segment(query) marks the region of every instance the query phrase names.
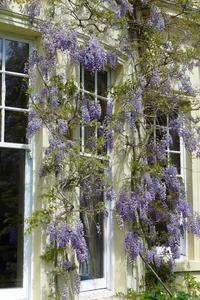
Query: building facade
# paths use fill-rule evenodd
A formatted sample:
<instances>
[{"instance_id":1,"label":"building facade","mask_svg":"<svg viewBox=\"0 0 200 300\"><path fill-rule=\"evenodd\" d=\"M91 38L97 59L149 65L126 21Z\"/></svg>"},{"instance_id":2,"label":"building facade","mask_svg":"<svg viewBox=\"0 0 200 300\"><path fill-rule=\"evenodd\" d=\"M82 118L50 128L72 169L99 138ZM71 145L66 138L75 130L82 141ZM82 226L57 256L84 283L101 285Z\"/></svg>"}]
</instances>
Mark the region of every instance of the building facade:
<instances>
[{"instance_id":1,"label":"building facade","mask_svg":"<svg viewBox=\"0 0 200 300\"><path fill-rule=\"evenodd\" d=\"M0 145L0 200L1 204L0 213L1 217L0 256L0 300L43 300L47 299L48 290L47 271L40 258L44 245L44 235L38 227L32 234L23 236L23 232L27 225L22 223L29 217L34 210L41 208L40 194L44 184L38 175L43 154L43 150L48 146L48 133L46 129L42 129L32 140L26 139L26 130L28 121L29 101L26 91L29 79L24 70L24 65L33 49L41 50L41 36L35 22L30 23L29 18L21 14L18 6L14 5L10 8L0 7L0 69L1 91L0 114L1 118ZM80 271L81 285L79 299L115 299L116 292L123 292L130 288L138 290L142 282L144 266L138 258L134 264L130 264L125 252L123 240L125 233L119 227L113 212L114 203L108 203L107 208L109 215L106 220L91 220L83 213L82 220L88 237L89 257L87 261L80 264ZM101 108L100 122L104 122L106 108L109 98L109 86L114 86L126 79L130 69L129 60L121 56L116 69L90 73L78 64L66 63L57 67L64 72L71 73L76 80L83 98L86 94L100 104ZM171 155L178 170L178 176L184 178L190 201L196 211L200 212L199 190L200 176L200 163L199 159L191 157L184 149L180 139L176 136L177 142L174 148L166 150L167 155ZM200 279L200 240L189 233L182 242L181 258L177 261L176 268L177 272L191 271ZM119 191L121 178L128 172L128 168L119 154L114 153L110 157L109 163L112 167L115 193ZM90 137L100 134L95 126L91 129L81 125L81 154L90 157ZM200 77L199 66L193 70L192 80L195 86L200 86ZM161 128L168 128L168 115L165 120L162 118ZM98 156L100 160L104 159L103 150L99 150ZM96 222L102 234L98 235L96 231Z\"/></svg>"}]
</instances>

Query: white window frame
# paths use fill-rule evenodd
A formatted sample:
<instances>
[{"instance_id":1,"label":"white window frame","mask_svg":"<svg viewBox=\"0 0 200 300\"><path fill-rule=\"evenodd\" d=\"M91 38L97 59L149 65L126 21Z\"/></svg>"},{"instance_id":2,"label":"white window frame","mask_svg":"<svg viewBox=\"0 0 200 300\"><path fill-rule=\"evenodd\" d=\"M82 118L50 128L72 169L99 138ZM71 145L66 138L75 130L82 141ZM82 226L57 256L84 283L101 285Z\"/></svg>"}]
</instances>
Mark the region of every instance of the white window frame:
<instances>
[{"instance_id":1,"label":"white window frame","mask_svg":"<svg viewBox=\"0 0 200 300\"><path fill-rule=\"evenodd\" d=\"M82 280L80 290L81 291L80 298L84 298L84 294L86 294L86 298L89 299L88 293L83 292L89 292L101 290L101 291L106 290L112 290L112 270L111 266L112 262L112 253L113 245L112 247L113 233L112 210L111 203L105 203L108 213L108 217L104 219L103 228L104 226L104 238L103 269L104 275L102 278L86 280ZM79 91L82 96L87 95L93 96L96 104L99 98L100 99L109 103L110 99L109 87L111 86L111 71L106 70L107 72L107 76L108 96L104 97L97 94L97 88L98 84L97 79L97 71L94 73L95 87L94 93L89 91L85 90L84 85L84 67L79 67L79 75L78 79L79 85ZM85 125L81 124L81 148L80 155L88 157L96 157L101 160L108 160L105 156L85 152L85 147L84 143L85 141L84 130L84 126ZM97 139L97 126L95 129L95 136ZM109 159L109 163L111 160L110 153L107 152ZM82 82L81 82L80 77L80 71L81 73ZM81 88L80 86L80 82L82 83Z\"/></svg>"},{"instance_id":2,"label":"white window frame","mask_svg":"<svg viewBox=\"0 0 200 300\"><path fill-rule=\"evenodd\" d=\"M5 126L4 128L5 120L5 74L20 76L19 77L28 77L28 75L20 73L8 71L5 71L5 40L11 40L15 41L22 42L29 44L29 56L34 46L34 41L28 38L26 39L22 38L17 35L13 35L4 33L0 33L0 37L3 41L2 56L2 70L0 70L0 74L2 75L2 102L0 108L2 110L1 127L1 133L0 148L21 149L25 149L25 165L24 198L24 220L31 215L32 209L32 184L33 180L32 178L33 162L32 157L33 141L29 141L29 144L22 144L16 143L4 142L4 138ZM31 299L31 258L32 240L31 235L24 235L23 264L23 288L10 288L0 289L0 299L5 300L27 300ZM24 109L6 106L6 109L10 111L14 111L27 112L28 114L29 109Z\"/></svg>"}]
</instances>

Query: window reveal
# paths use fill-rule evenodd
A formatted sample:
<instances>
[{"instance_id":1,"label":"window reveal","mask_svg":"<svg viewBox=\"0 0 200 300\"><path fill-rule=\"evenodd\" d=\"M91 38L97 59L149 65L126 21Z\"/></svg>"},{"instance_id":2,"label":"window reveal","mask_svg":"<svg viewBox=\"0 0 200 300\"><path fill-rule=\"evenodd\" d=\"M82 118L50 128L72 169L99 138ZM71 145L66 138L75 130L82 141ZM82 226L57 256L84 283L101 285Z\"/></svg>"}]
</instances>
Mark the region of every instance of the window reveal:
<instances>
[{"instance_id":1,"label":"window reveal","mask_svg":"<svg viewBox=\"0 0 200 300\"><path fill-rule=\"evenodd\" d=\"M26 132L28 108L28 98L27 94L28 78L24 71L24 63L28 60L29 50L29 43L5 39L0 40L0 288L11 288L23 286L23 259L24 255L23 242L23 233L25 181L25 161L27 145Z\"/></svg>"}]
</instances>

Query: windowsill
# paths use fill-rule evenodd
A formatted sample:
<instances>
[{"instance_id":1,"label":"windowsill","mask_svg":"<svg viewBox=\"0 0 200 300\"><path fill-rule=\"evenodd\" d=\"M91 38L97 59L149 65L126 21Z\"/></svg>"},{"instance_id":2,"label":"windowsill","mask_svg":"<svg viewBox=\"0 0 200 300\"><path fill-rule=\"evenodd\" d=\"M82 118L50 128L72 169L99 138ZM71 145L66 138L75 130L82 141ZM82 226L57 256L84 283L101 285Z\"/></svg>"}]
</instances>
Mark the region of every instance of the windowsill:
<instances>
[{"instance_id":1,"label":"windowsill","mask_svg":"<svg viewBox=\"0 0 200 300\"><path fill-rule=\"evenodd\" d=\"M97 300L104 299L110 299L108 298L112 297L112 299L116 299L118 298L114 298L115 294L114 292L106 289L100 289L96 290L83 292L81 292L79 296L79 300L94 300L99 299Z\"/></svg>"},{"instance_id":2,"label":"windowsill","mask_svg":"<svg viewBox=\"0 0 200 300\"><path fill-rule=\"evenodd\" d=\"M178 260L176 263L175 272L190 272L188 271L199 272L200 270L200 260L189 260L186 258L184 259Z\"/></svg>"},{"instance_id":3,"label":"windowsill","mask_svg":"<svg viewBox=\"0 0 200 300\"><path fill-rule=\"evenodd\" d=\"M26 294L26 292L24 288L11 288L9 289L0 289L0 299L7 300L25 300L27 299Z\"/></svg>"}]
</instances>

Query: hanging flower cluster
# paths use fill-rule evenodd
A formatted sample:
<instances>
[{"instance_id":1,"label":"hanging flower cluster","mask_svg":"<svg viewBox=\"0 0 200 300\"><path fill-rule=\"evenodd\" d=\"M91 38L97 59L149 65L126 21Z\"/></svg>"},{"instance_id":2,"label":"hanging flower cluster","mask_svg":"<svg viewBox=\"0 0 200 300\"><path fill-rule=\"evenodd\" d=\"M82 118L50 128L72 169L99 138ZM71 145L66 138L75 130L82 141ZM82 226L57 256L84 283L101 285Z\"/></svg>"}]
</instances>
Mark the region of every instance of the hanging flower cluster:
<instances>
[{"instance_id":1,"label":"hanging flower cluster","mask_svg":"<svg viewBox=\"0 0 200 300\"><path fill-rule=\"evenodd\" d=\"M54 246L56 242L58 246L58 248L65 248L70 244L73 249L74 249L76 253L77 259L80 263L86 261L88 257L88 252L85 239L84 236L83 224L79 221L74 228L68 225L61 225L57 226L53 225L49 225L46 232L49 237L51 246ZM71 267L71 265L70 267L69 262L64 262L65 266L69 271Z\"/></svg>"}]
</instances>

